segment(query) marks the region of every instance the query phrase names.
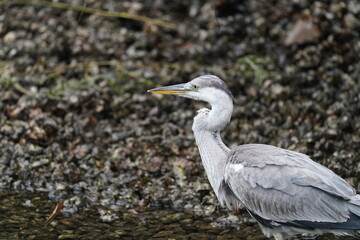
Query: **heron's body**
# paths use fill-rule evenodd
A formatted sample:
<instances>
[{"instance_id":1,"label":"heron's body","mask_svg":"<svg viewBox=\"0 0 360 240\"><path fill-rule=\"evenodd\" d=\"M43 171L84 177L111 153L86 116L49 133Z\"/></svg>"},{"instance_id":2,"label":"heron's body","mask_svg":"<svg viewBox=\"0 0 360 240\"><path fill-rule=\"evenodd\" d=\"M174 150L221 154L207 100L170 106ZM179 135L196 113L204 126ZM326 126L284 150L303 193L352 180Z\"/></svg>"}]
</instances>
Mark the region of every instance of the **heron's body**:
<instances>
[{"instance_id":1,"label":"heron's body","mask_svg":"<svg viewBox=\"0 0 360 240\"><path fill-rule=\"evenodd\" d=\"M174 94L208 102L212 108L199 110L192 127L206 173L213 189L219 201L230 209L245 207L248 211L259 223L264 234L269 237L274 236L276 240L287 239L297 234L320 234L330 232L339 235L352 234L360 230L360 197L348 183L329 169L313 161L307 155L269 145L257 144L241 145L231 151L222 141L219 132L229 123L233 109L233 98L225 83L215 76L206 75L197 78L185 84L166 87L150 90L151 93Z\"/></svg>"},{"instance_id":2,"label":"heron's body","mask_svg":"<svg viewBox=\"0 0 360 240\"><path fill-rule=\"evenodd\" d=\"M230 209L234 208L234 202L239 201L260 224L263 231L268 237L273 236L277 239L283 239L300 233L319 234L329 232L339 235L349 234L360 229L360 196L356 194L354 189L344 180L327 168L313 161L307 155L272 146L260 144L247 144L238 147L229 153L224 173L224 177L219 189L219 200Z\"/></svg>"}]
</instances>

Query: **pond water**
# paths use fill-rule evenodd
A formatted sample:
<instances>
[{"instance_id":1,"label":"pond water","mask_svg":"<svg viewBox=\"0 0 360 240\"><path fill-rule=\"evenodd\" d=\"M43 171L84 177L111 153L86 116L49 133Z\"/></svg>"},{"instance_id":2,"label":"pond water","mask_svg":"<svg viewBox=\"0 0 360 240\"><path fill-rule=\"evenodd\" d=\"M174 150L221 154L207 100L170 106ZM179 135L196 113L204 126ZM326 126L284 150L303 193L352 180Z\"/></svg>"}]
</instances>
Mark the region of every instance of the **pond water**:
<instances>
[{"instance_id":1,"label":"pond water","mask_svg":"<svg viewBox=\"0 0 360 240\"><path fill-rule=\"evenodd\" d=\"M120 209L116 212L117 218L109 222L105 222L100 219L101 206L94 206L78 211L76 214L67 216L61 213L55 217L55 219L45 226L46 219L51 214L57 203L48 199L46 194L42 193L18 192L0 192L0 239L112 239L240 239L255 240L266 239L261 233L256 223L248 217L247 213L241 213L240 225L237 218L233 216L225 217L220 213L209 216L205 216L201 213L191 211L181 212L168 209L146 209L138 210ZM317 239L335 239L331 234ZM344 239L354 239L352 238L341 238Z\"/></svg>"}]
</instances>

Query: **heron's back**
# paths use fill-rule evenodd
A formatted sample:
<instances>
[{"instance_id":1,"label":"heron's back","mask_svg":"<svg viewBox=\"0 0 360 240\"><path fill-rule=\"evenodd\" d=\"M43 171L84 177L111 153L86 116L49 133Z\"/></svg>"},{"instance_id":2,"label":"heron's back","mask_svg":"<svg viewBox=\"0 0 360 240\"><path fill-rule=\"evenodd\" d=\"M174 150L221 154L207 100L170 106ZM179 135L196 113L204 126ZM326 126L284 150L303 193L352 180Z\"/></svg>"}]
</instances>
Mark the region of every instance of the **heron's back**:
<instances>
[{"instance_id":1,"label":"heron's back","mask_svg":"<svg viewBox=\"0 0 360 240\"><path fill-rule=\"evenodd\" d=\"M293 228L298 228L305 232L321 230L338 229L342 232L349 230L360 230L360 197L348 183L329 169L311 160L307 155L273 146L260 144L249 144L239 146L231 151L227 160L225 171L225 176L219 191L220 201L230 207L234 204L236 198L262 226L277 231Z\"/></svg>"}]
</instances>

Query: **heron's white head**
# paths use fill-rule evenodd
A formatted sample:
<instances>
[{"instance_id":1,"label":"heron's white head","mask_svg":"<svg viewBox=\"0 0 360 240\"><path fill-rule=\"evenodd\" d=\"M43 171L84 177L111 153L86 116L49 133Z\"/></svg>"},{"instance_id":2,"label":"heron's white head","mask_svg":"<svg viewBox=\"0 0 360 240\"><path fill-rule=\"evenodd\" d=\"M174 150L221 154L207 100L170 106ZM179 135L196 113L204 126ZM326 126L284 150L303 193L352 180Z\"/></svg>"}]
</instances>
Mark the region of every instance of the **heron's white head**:
<instances>
[{"instance_id":1,"label":"heron's white head","mask_svg":"<svg viewBox=\"0 0 360 240\"><path fill-rule=\"evenodd\" d=\"M216 131L223 129L226 124L230 121L233 109L233 96L223 80L213 75L204 75L194 79L187 83L180 84L157 88L148 90L148 92L160 94L167 94L176 95L196 100L208 102L211 106L213 110L203 109L200 110L194 119L193 130L195 133L202 130Z\"/></svg>"},{"instance_id":2,"label":"heron's white head","mask_svg":"<svg viewBox=\"0 0 360 240\"><path fill-rule=\"evenodd\" d=\"M203 75L192 80L186 83L168 86L148 90L148 92L159 94L167 94L176 95L196 100L203 101L210 103L213 107L220 104L229 104L232 108L233 100L233 95L227 87L224 81L218 77L213 75Z\"/></svg>"}]
</instances>

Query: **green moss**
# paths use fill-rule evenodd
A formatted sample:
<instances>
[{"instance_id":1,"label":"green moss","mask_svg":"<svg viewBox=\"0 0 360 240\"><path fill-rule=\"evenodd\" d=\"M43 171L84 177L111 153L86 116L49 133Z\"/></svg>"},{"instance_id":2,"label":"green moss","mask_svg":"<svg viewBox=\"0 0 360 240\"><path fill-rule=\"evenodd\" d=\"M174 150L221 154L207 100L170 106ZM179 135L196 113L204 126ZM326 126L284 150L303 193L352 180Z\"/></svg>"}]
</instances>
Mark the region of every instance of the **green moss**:
<instances>
[{"instance_id":1,"label":"green moss","mask_svg":"<svg viewBox=\"0 0 360 240\"><path fill-rule=\"evenodd\" d=\"M275 73L268 70L268 66L273 64L272 60L268 58L254 55L248 55L238 59L235 64L231 71L239 71L243 74L246 79L252 79L255 83L260 85L261 84L267 79L272 78Z\"/></svg>"}]
</instances>

